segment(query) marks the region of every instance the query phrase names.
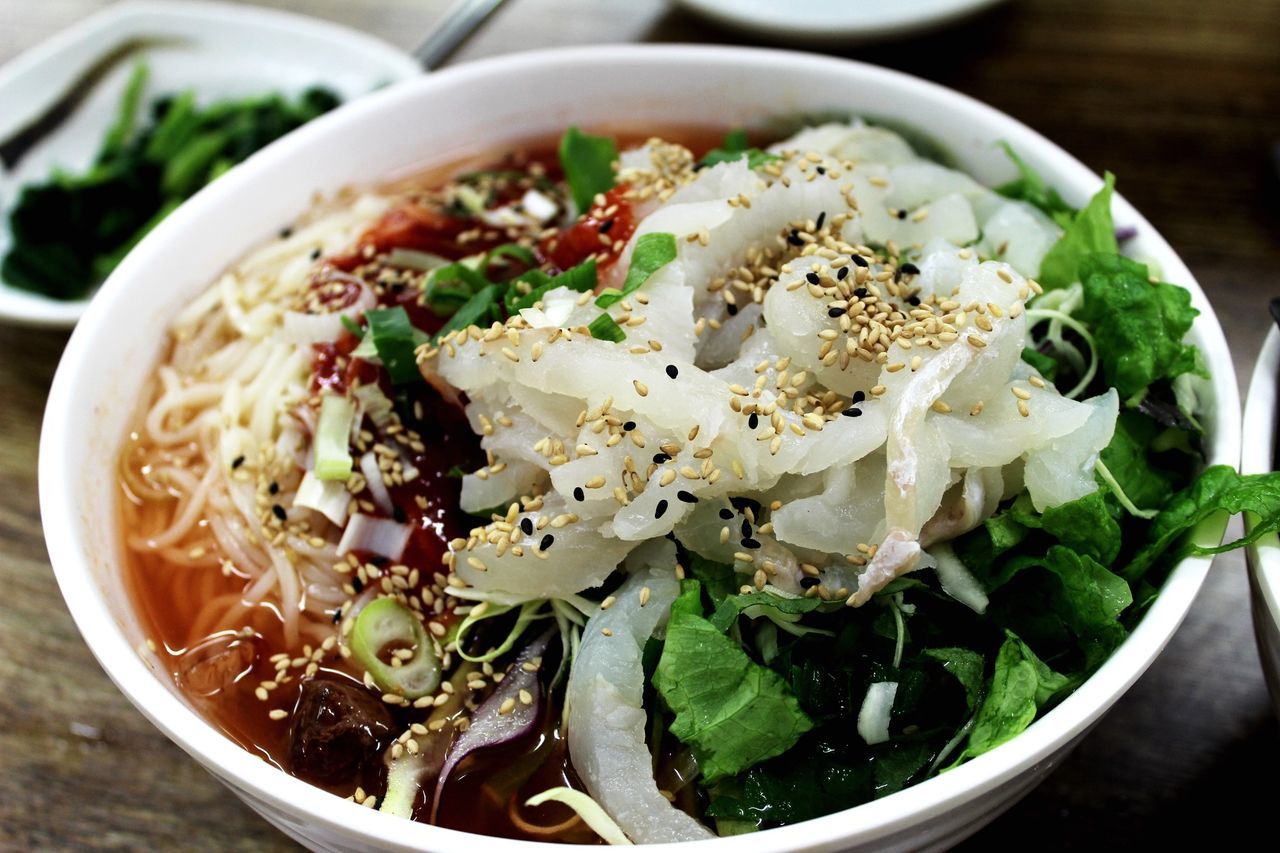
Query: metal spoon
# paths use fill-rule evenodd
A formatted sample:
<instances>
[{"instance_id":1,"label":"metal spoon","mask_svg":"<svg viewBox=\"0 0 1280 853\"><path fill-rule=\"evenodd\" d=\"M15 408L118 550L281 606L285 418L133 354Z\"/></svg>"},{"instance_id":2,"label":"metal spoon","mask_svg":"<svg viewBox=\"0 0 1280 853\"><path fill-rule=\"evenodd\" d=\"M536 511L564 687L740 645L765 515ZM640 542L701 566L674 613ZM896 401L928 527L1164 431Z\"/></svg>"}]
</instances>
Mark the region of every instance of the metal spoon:
<instances>
[{"instance_id":1,"label":"metal spoon","mask_svg":"<svg viewBox=\"0 0 1280 853\"><path fill-rule=\"evenodd\" d=\"M426 71L440 67L506 0L455 0L427 37L412 53Z\"/></svg>"}]
</instances>

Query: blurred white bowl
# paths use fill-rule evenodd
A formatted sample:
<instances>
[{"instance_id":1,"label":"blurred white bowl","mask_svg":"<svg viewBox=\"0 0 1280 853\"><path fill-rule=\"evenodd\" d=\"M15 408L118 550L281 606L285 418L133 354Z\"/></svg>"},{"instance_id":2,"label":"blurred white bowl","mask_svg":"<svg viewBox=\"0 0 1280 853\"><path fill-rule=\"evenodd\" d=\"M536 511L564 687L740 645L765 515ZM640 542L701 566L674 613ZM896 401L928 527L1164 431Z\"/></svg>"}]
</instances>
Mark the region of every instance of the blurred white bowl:
<instances>
[{"instance_id":1,"label":"blurred white bowl","mask_svg":"<svg viewBox=\"0 0 1280 853\"><path fill-rule=\"evenodd\" d=\"M274 91L293 96L313 85L325 85L347 100L420 73L417 63L403 51L368 35L317 19L245 5L148 0L111 6L25 52L0 68L0 139L9 137L56 101L88 67L117 48L141 38L163 41L117 64L54 133L27 153L9 174L0 167L0 258L10 247L9 216L23 185L46 180L55 167L81 173L91 164L117 111L121 96L138 58L149 63L148 100L156 95L193 89L201 103ZM69 328L78 320L90 299L63 301L11 287L0 279L0 323Z\"/></svg>"},{"instance_id":2,"label":"blurred white bowl","mask_svg":"<svg viewBox=\"0 0 1280 853\"><path fill-rule=\"evenodd\" d=\"M452 68L350 104L281 140L196 196L147 237L110 278L73 334L55 379L46 411L40 458L41 505L49 551L63 594L88 644L119 687L157 726L281 830L318 850L377 849L526 853L541 845L471 835L387 817L308 786L241 750L198 715L139 648L144 636L120 577L115 461L150 366L162 351L169 319L229 264L307 207L314 193L361 185L532 136L559 134L570 122L586 126L619 122L659 129L682 125L749 125L782 114L836 109L904 123L946 142L959 165L989 184L1012 178L1012 167L995 143L1005 139L1073 203L1082 204L1102 184L1098 176L1035 132L987 106L931 83L875 67L798 53L709 47L611 46L516 55ZM1191 606L1209 565L1208 559L1190 559L1177 566L1142 622L1106 664L1074 694L1011 742L957 769L874 803L791 827L705 842L697 849L731 851L935 848L953 844L994 818L1049 773L1157 656ZM1239 457L1239 404L1230 356L1212 308L1181 260L1138 212L1118 196L1113 207L1119 224L1137 227L1132 251L1155 259L1170 280L1187 286L1200 313L1192 332L1214 375L1206 419L1208 461L1235 465Z\"/></svg>"},{"instance_id":3,"label":"blurred white bowl","mask_svg":"<svg viewBox=\"0 0 1280 853\"><path fill-rule=\"evenodd\" d=\"M772 42L786 42L806 47L814 44L859 43L898 38L948 26L1005 0L787 0L677 0L680 4L716 22Z\"/></svg>"},{"instance_id":4,"label":"blurred white bowl","mask_svg":"<svg viewBox=\"0 0 1280 853\"><path fill-rule=\"evenodd\" d=\"M1259 354L1248 390L1243 424L1242 473L1249 474L1269 472L1275 469L1275 456L1277 409L1277 382L1280 377L1280 329L1272 327ZM1273 533L1265 535L1248 547L1246 554L1249 565L1255 633L1266 680L1278 715L1280 715L1280 539ZM1245 528L1252 528L1246 515Z\"/></svg>"}]
</instances>

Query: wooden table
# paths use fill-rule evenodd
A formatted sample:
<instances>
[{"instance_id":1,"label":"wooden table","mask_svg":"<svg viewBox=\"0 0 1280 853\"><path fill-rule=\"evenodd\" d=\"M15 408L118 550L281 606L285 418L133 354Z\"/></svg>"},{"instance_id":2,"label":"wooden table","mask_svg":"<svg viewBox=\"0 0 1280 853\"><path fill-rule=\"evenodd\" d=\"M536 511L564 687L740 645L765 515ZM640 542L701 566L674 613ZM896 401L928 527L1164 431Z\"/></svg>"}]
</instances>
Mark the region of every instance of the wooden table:
<instances>
[{"instance_id":1,"label":"wooden table","mask_svg":"<svg viewBox=\"0 0 1280 853\"><path fill-rule=\"evenodd\" d=\"M1280 135L1280 3L1266 0L1020 0L946 32L894 44L834 52L923 75L990 103L1046 134L1094 168L1118 173L1122 191L1177 248L1212 299L1230 340L1241 385L1246 381L1267 326L1264 300L1280 293L1275 161ZM60 598L49 567L40 529L35 474L40 412L66 335L0 327L0 733L0 849L83 848L261 850L293 847L149 725L112 686L85 648ZM974 849L1020 845L1062 850L1085 845L1114 848L1249 838L1272 825L1273 776L1280 750L1253 643L1243 559L1235 555L1219 559L1200 600L1164 655L1049 780L969 844ZM659 41L742 41L658 0L514 0L453 61L533 47L600 42ZM444 0L275 0L286 6L367 30L409 49L446 4ZM103 5L99 0L0 0L0 63Z\"/></svg>"}]
</instances>

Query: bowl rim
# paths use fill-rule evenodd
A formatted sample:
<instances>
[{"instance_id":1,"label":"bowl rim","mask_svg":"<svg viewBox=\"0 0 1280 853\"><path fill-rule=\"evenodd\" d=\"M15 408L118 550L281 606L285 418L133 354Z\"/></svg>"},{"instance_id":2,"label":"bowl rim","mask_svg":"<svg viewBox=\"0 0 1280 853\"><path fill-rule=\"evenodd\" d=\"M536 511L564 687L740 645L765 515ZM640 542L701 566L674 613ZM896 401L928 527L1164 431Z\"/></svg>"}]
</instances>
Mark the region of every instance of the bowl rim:
<instances>
[{"instance_id":1,"label":"bowl rim","mask_svg":"<svg viewBox=\"0 0 1280 853\"><path fill-rule=\"evenodd\" d=\"M1274 452L1277 424L1277 382L1280 378L1280 328L1272 323L1256 360L1248 388L1241 434L1249 439L1242 443L1240 471L1244 474L1257 474L1270 472L1275 469ZM1280 629L1280 538L1271 532L1249 545L1246 551L1253 580L1252 593L1273 623L1267 628L1272 634ZM1246 513L1245 524L1247 530L1252 530L1252 525ZM1255 621L1262 615L1255 609Z\"/></svg>"},{"instance_id":2,"label":"bowl rim","mask_svg":"<svg viewBox=\"0 0 1280 853\"><path fill-rule=\"evenodd\" d=\"M99 52L141 33L187 35L203 26L212 25L279 36L290 35L328 44L332 49L341 50L345 61L366 63L369 67L382 69L392 83L422 74L420 66L410 55L381 38L334 22L293 11L207 0L126 0L98 11L30 47L0 65L0 92L52 65L61 65L68 55L79 55L86 45ZM0 322L35 328L70 328L78 321L97 292L80 299L60 300L21 290L0 280ZM16 194L23 186L15 184L12 189Z\"/></svg>"},{"instance_id":3,"label":"bowl rim","mask_svg":"<svg viewBox=\"0 0 1280 853\"><path fill-rule=\"evenodd\" d=\"M561 65L563 72L623 62L639 65L673 63L737 67L745 65L828 73L931 102L951 102L973 113L975 125L1052 165L1060 185L1092 192L1102 180L1064 150L1016 120L969 97L910 75L853 61L773 49L679 45L610 45L524 52L462 65L399 85L342 107L262 150L238 169L199 193L149 235L107 281L71 337L54 378L43 422L39 459L40 503L51 563L76 624L105 671L136 707L170 738L224 782L268 805L341 839L391 848L460 851L477 842L474 834L387 817L291 777L234 744L164 687L119 629L95 586L78 537L75 483L60 450L75 440L77 367L88 359L108 303L124 293L163 243L182 240L186 223L217 209L223 198L248 191L256 176L323 139L330 128L431 97L436 90L495 75L515 75L532 68ZM885 798L824 817L760 833L695 842L708 850L838 849L875 840L972 801L1025 773L1048 770L1053 757L1087 731L1148 667L1180 624L1206 575L1211 558L1193 556L1174 567L1155 602L1122 646L1075 692L1013 740L949 772ZM1125 221L1134 223L1163 260L1166 273L1187 288L1201 314L1196 323L1197 340L1213 369L1217 424L1208 463L1239 463L1240 411L1230 352L1208 299L1166 240L1119 194L1113 208ZM562 849L559 845L484 837L486 848L510 853ZM691 849L683 845L655 845L670 851Z\"/></svg>"}]
</instances>

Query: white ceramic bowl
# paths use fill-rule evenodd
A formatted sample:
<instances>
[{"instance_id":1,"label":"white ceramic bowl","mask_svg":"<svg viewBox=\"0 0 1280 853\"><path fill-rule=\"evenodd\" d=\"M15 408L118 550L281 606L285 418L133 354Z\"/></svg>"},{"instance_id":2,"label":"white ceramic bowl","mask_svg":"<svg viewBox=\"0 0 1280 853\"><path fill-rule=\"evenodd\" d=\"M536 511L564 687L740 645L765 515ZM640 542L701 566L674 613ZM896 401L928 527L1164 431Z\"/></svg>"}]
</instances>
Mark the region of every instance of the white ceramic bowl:
<instances>
[{"instance_id":1,"label":"white ceramic bowl","mask_svg":"<svg viewBox=\"0 0 1280 853\"><path fill-rule=\"evenodd\" d=\"M1260 657L1276 711L1280 716L1280 539L1273 533L1265 535L1248 547L1246 554L1249 565L1254 625ZM1241 471L1246 474L1264 473L1274 470L1277 410L1277 382L1280 378L1280 329L1273 327L1267 336L1256 363L1247 394L1244 420ZM1246 517L1246 528L1252 527Z\"/></svg>"},{"instance_id":2,"label":"white ceramic bowl","mask_svg":"<svg viewBox=\"0 0 1280 853\"><path fill-rule=\"evenodd\" d=\"M326 85L346 101L363 95L377 87L419 75L420 67L408 54L372 36L321 20L248 5L164 0L133 0L108 7L21 54L0 69L0 138L7 138L40 114L89 67L118 47L141 37L159 42L113 67L55 131L29 151L11 172L0 171L0 257L9 250L8 217L24 185L44 181L56 167L79 173L90 166L113 119L136 60L145 59L150 70L144 102L158 95L193 89L201 102L279 91L293 97L312 85ZM13 287L0 280L0 322L69 328L78 320L90 299L58 300Z\"/></svg>"},{"instance_id":3,"label":"white ceramic bowl","mask_svg":"<svg viewBox=\"0 0 1280 853\"><path fill-rule=\"evenodd\" d=\"M1005 0L854 0L702 0L677 0L680 4L715 22L772 42L783 42L801 45L844 43L861 43L900 38L944 27L976 14Z\"/></svg>"},{"instance_id":4,"label":"white ceramic bowl","mask_svg":"<svg viewBox=\"0 0 1280 853\"><path fill-rule=\"evenodd\" d=\"M995 141L1007 140L1071 202L1082 204L1102 183L1096 174L1025 126L971 99L910 76L851 62L795 53L724 48L608 46L517 55L453 68L353 103L269 147L194 198L147 237L110 278L71 338L48 399L40 457L41 507L51 558L66 600L87 642L121 690L166 734L281 830L316 849L474 850L526 853L536 845L485 838L386 817L293 779L237 747L201 718L137 650L144 636L120 580L114 463L146 374L159 355L169 319L225 267L307 207L314 193L364 184L523 137L558 134L568 124L622 122L660 128L682 124L747 125L779 114L835 108L907 123L947 143L960 166L987 182L1007 180L1013 171ZM988 822L1042 779L1153 661L1188 611L1210 562L1192 558L1175 569L1146 617L1106 664L1079 690L1013 741L958 768L886 799L813 821L756 834L699 843L708 851L915 849L950 845ZM1115 198L1117 222L1138 228L1133 250L1156 259L1170 280L1187 286L1200 313L1191 337L1204 352L1215 376L1207 420L1209 461L1234 465L1239 458L1239 405L1230 355L1209 302L1172 249L1125 200Z\"/></svg>"}]
</instances>

